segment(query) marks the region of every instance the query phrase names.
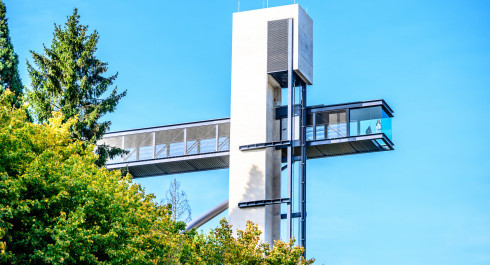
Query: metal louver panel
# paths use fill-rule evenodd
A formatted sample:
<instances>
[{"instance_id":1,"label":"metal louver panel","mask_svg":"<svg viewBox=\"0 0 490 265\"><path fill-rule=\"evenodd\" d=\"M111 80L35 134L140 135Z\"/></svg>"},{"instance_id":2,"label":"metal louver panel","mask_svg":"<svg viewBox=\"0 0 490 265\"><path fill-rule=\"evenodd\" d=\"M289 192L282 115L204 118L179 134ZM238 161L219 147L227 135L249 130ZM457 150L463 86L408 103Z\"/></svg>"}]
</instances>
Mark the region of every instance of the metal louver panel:
<instances>
[{"instance_id":1,"label":"metal louver panel","mask_svg":"<svg viewBox=\"0 0 490 265\"><path fill-rule=\"evenodd\" d=\"M268 32L267 55L267 72L270 73L285 71L287 71L288 63L288 19L281 19L283 20L268 21Z\"/></svg>"}]
</instances>

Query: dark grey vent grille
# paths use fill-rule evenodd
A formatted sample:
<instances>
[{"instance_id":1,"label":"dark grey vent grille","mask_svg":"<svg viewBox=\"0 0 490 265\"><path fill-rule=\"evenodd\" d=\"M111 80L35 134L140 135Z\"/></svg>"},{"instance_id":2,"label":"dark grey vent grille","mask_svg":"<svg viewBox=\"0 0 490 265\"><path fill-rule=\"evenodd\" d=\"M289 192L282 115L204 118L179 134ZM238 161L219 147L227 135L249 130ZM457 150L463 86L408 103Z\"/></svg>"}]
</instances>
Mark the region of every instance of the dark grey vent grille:
<instances>
[{"instance_id":1,"label":"dark grey vent grille","mask_svg":"<svg viewBox=\"0 0 490 265\"><path fill-rule=\"evenodd\" d=\"M267 47L268 51L267 64L267 72L270 73L283 71L287 71L288 65L288 19L281 19L283 20L268 21L268 40Z\"/></svg>"}]
</instances>

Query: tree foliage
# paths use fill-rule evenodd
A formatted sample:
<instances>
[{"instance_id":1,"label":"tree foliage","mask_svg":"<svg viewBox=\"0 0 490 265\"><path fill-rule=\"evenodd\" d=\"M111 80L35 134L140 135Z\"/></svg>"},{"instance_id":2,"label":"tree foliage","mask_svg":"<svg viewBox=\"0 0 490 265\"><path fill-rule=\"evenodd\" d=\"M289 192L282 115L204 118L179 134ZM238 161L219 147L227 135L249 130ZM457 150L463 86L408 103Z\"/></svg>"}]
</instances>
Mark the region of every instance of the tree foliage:
<instances>
[{"instance_id":1,"label":"tree foliage","mask_svg":"<svg viewBox=\"0 0 490 265\"><path fill-rule=\"evenodd\" d=\"M256 225L248 220L245 231L237 230L237 235L235 239L232 234L232 226L228 224L224 218L220 222L220 226L210 231L208 235L198 235L193 238L192 247L192 251L181 260L191 264L283 264L312 264L314 259L305 260L302 256L304 249L294 245L294 239L287 243L280 241L276 241L272 249L267 243L260 243L259 237L261 232Z\"/></svg>"},{"instance_id":2,"label":"tree foliage","mask_svg":"<svg viewBox=\"0 0 490 265\"><path fill-rule=\"evenodd\" d=\"M121 176L120 172L98 168L93 162L98 158L92 151L91 146L86 146L70 137L69 129L77 120L71 119L65 123L62 115L57 113L44 124L34 124L25 122L25 111L12 109L8 104L8 97L3 96L0 105L0 186L0 228L5 230L6 251L2 261L6 264L57 264L64 263L101 264L105 263L124 264L149 264L154 263L169 264L178 262L180 250L185 243L185 238L177 236L177 229L169 218L170 210L152 203L153 196L144 195L140 186L132 184L129 176Z\"/></svg>"},{"instance_id":3,"label":"tree foliage","mask_svg":"<svg viewBox=\"0 0 490 265\"><path fill-rule=\"evenodd\" d=\"M209 235L196 234L196 230L183 232L185 225L181 222L174 222L171 218L171 209L154 203L154 196L146 195L140 186L132 183L130 176L122 176L120 172L97 167L94 162L97 158L91 147L71 138L69 128L77 122L76 118L67 120L58 112L41 125L26 122L26 111L11 107L12 93L8 91L0 96L0 173L0 237L0 252L5 251L0 257L0 264L215 264L308 264L313 261L300 260L302 248L277 241L271 250L268 245L259 244L257 227L250 223L245 231L238 231L237 239L232 236L231 226L222 219L221 226L211 231Z\"/></svg>"},{"instance_id":4,"label":"tree foliage","mask_svg":"<svg viewBox=\"0 0 490 265\"><path fill-rule=\"evenodd\" d=\"M166 194L166 203L170 205L172 212L172 220L175 222L180 221L191 222L191 209L187 197L186 193L182 190L180 190L180 182L174 178L170 185L169 189Z\"/></svg>"},{"instance_id":5,"label":"tree foliage","mask_svg":"<svg viewBox=\"0 0 490 265\"><path fill-rule=\"evenodd\" d=\"M44 46L44 55L31 51L36 68L28 62L28 70L32 83L32 89L28 94L29 102L38 121L44 122L52 118L53 112L62 112L65 121L72 118L78 117L71 129L71 136L76 139L84 141L90 144L95 144L104 134L110 125L110 121L99 121L106 114L114 111L120 99L126 95L126 91L118 94L117 86L108 91L118 75L104 76L108 69L108 64L99 60L95 56L99 35L97 30L88 35L88 26L80 24L80 17L76 8L63 27L55 24L54 36L50 48ZM113 157L122 153L122 149L112 148L104 145L98 147L97 152L100 158L97 162L99 166L104 165L108 157Z\"/></svg>"},{"instance_id":6,"label":"tree foliage","mask_svg":"<svg viewBox=\"0 0 490 265\"><path fill-rule=\"evenodd\" d=\"M6 15L6 8L4 3L0 0L0 94L7 89L15 93L12 102L13 105L19 108L22 102L23 91L23 87L18 71L18 56L14 52L13 46L11 41Z\"/></svg>"}]
</instances>

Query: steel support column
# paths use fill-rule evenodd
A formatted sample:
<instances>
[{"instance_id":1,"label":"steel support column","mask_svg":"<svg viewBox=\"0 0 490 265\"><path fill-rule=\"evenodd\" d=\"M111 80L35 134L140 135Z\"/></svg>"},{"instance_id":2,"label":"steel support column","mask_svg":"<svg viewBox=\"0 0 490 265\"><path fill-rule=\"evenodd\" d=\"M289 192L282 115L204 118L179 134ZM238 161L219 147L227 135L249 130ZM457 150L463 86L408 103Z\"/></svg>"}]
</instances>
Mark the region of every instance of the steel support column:
<instances>
[{"instance_id":1,"label":"steel support column","mask_svg":"<svg viewBox=\"0 0 490 265\"><path fill-rule=\"evenodd\" d=\"M292 193L292 187L293 171L292 164L293 150L292 143L294 139L293 116L293 97L294 93L293 74L293 21L290 17L288 20L288 116L287 120L288 132L288 140L291 142L287 148L287 195L290 199L290 201L287 205L287 214L286 212L287 220L287 237L289 240L292 236L292 204L293 200Z\"/></svg>"},{"instance_id":2,"label":"steel support column","mask_svg":"<svg viewBox=\"0 0 490 265\"><path fill-rule=\"evenodd\" d=\"M300 140L301 156L299 172L299 177L300 181L299 186L299 194L300 204L299 211L300 215L299 234L299 240L300 246L304 247L305 249L303 256L306 257L306 163L307 158L306 153L306 139L307 107L306 97L307 99L306 90L306 84L302 84L301 91L301 101L300 124Z\"/></svg>"}]
</instances>

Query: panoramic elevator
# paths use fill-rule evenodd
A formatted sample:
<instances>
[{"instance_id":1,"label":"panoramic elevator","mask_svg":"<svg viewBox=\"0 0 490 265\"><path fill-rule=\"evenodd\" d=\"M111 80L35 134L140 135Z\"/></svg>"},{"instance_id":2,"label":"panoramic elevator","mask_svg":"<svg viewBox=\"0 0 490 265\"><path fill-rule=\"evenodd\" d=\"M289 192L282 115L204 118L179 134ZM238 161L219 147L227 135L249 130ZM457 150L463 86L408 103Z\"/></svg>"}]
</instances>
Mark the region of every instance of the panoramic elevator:
<instances>
[{"instance_id":1,"label":"panoramic elevator","mask_svg":"<svg viewBox=\"0 0 490 265\"><path fill-rule=\"evenodd\" d=\"M106 168L111 169L127 169L135 178L142 177L229 168L229 200L223 202L188 224L188 229L200 226L225 210L229 210L229 223L236 229L244 229L247 220L254 221L262 232L261 239L270 243L281 238L281 232L288 238L294 235L300 245L306 247L306 187L307 159L393 150L391 123L393 111L383 99L331 105L307 106L307 87L313 83L313 21L299 5L291 5L234 13L233 18L231 96L231 117L227 118L107 133L99 143L121 148L127 151L125 155L108 161Z\"/></svg>"}]
</instances>

